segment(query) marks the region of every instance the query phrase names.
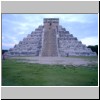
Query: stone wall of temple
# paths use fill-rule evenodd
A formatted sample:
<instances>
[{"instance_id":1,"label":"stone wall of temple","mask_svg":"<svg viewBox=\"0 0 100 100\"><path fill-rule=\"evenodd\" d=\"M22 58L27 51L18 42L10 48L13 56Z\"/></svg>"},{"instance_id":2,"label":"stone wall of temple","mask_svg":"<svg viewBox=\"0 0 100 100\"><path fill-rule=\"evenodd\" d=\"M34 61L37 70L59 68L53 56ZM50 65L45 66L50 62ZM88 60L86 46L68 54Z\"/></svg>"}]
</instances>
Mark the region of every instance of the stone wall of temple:
<instances>
[{"instance_id":1,"label":"stone wall of temple","mask_svg":"<svg viewBox=\"0 0 100 100\"><path fill-rule=\"evenodd\" d=\"M69 31L65 31L67 30L61 26L59 26L59 30L58 34L59 32L58 41L59 46L58 49L59 47L59 52L60 56L96 56L96 54L94 51L93 53L91 49L86 47L86 45L83 45L81 41L77 41L79 40L71 34L70 33Z\"/></svg>"},{"instance_id":2,"label":"stone wall of temple","mask_svg":"<svg viewBox=\"0 0 100 100\"><path fill-rule=\"evenodd\" d=\"M56 19L44 19L44 32L43 36L44 34L43 38L44 36L43 41L42 49L40 50L42 50L41 55L42 56L58 56L57 47L57 37L56 36L57 32L57 28L59 21Z\"/></svg>"},{"instance_id":3,"label":"stone wall of temple","mask_svg":"<svg viewBox=\"0 0 100 100\"><path fill-rule=\"evenodd\" d=\"M82 44L82 42L80 41L75 37L68 31L60 25L59 24L59 19L57 18L45 18L43 23L45 24L43 26L39 26L36 30L30 33L32 34L30 34L16 45L8 51L7 55L12 56L96 56L96 53L91 51L91 49L86 47L86 45Z\"/></svg>"},{"instance_id":4,"label":"stone wall of temple","mask_svg":"<svg viewBox=\"0 0 100 100\"><path fill-rule=\"evenodd\" d=\"M8 55L11 56L38 56L39 55L42 44L42 38L43 26L39 26L36 30L35 28L35 31L31 32L31 34L30 34L25 38L21 41L20 40L19 44L15 45L13 49L12 47L8 52Z\"/></svg>"}]
</instances>

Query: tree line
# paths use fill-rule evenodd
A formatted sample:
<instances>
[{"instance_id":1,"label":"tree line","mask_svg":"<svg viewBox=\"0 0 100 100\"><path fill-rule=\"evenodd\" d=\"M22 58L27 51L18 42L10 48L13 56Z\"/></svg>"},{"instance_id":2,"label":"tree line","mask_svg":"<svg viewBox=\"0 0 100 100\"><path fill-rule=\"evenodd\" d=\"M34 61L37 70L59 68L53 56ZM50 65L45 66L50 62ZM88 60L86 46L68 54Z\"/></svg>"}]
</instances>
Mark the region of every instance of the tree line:
<instances>
[{"instance_id":1,"label":"tree line","mask_svg":"<svg viewBox=\"0 0 100 100\"><path fill-rule=\"evenodd\" d=\"M89 45L88 48L92 48L91 49L94 53L95 51L98 56L98 45L93 46Z\"/></svg>"},{"instance_id":2,"label":"tree line","mask_svg":"<svg viewBox=\"0 0 100 100\"><path fill-rule=\"evenodd\" d=\"M8 52L8 50L2 50L2 54L5 54L3 53Z\"/></svg>"}]
</instances>

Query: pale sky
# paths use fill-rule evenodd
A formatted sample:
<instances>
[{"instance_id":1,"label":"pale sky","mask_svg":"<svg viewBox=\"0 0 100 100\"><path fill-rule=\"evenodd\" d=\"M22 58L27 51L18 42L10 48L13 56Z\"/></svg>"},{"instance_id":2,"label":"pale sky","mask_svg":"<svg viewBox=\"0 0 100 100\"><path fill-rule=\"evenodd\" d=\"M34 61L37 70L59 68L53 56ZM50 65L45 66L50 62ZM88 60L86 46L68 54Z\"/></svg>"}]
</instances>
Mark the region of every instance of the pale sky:
<instances>
[{"instance_id":1,"label":"pale sky","mask_svg":"<svg viewBox=\"0 0 100 100\"><path fill-rule=\"evenodd\" d=\"M19 41L23 40L23 38L27 37L28 34L32 34L30 33L36 29L34 28L38 28L39 25L43 25L43 18L59 18L59 24L63 26L66 30L70 32L70 34L73 34L73 36L79 38L77 39L83 43L83 44L90 45L98 45L98 14L2 14L2 49L8 49L13 48L14 45L19 43Z\"/></svg>"}]
</instances>

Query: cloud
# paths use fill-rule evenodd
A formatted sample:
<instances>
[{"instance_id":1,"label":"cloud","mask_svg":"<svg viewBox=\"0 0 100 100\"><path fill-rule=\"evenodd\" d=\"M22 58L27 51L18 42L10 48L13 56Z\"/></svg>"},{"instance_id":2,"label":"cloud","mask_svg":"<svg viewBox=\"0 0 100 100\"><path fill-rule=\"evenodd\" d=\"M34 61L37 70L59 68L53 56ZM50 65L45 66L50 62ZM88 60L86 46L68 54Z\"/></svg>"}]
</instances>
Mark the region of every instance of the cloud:
<instances>
[{"instance_id":1,"label":"cloud","mask_svg":"<svg viewBox=\"0 0 100 100\"><path fill-rule=\"evenodd\" d=\"M15 44L16 43L2 43L3 46L8 48L12 48Z\"/></svg>"},{"instance_id":2,"label":"cloud","mask_svg":"<svg viewBox=\"0 0 100 100\"><path fill-rule=\"evenodd\" d=\"M7 37L6 35L4 39L2 39L2 43L5 44L18 44L19 41L16 37L7 35Z\"/></svg>"},{"instance_id":3,"label":"cloud","mask_svg":"<svg viewBox=\"0 0 100 100\"><path fill-rule=\"evenodd\" d=\"M20 31L20 32L17 33L19 34L25 34L25 32L24 31Z\"/></svg>"},{"instance_id":4,"label":"cloud","mask_svg":"<svg viewBox=\"0 0 100 100\"><path fill-rule=\"evenodd\" d=\"M2 48L6 48L5 47L9 49L13 44L16 44L33 31L40 25L43 25L43 18L59 18L59 21L60 25L61 25L68 31L80 40L81 40L87 45L90 43L92 44L92 42L84 42L85 41L86 41L88 37L91 41L91 39L93 40L94 38L89 38L92 37L97 37L98 31L97 32L98 28L98 18L97 14L2 14L2 42L4 45L2 45ZM6 45L7 43L9 46ZM95 44L94 42L93 44Z\"/></svg>"},{"instance_id":5,"label":"cloud","mask_svg":"<svg viewBox=\"0 0 100 100\"><path fill-rule=\"evenodd\" d=\"M96 15L98 14L93 15L95 14L44 14L44 17L49 18L60 18L60 21L65 22L73 22L86 23L93 23L98 16Z\"/></svg>"},{"instance_id":6,"label":"cloud","mask_svg":"<svg viewBox=\"0 0 100 100\"><path fill-rule=\"evenodd\" d=\"M98 37L88 37L81 39L82 43L88 45L86 46L91 45L98 45Z\"/></svg>"}]
</instances>

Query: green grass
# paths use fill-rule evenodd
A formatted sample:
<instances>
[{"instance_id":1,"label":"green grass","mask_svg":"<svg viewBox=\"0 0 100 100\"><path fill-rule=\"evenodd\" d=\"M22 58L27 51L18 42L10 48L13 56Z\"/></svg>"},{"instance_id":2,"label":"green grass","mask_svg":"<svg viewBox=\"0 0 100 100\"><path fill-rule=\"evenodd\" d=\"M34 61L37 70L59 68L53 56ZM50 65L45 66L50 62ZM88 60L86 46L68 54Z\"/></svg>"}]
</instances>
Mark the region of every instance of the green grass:
<instances>
[{"instance_id":1,"label":"green grass","mask_svg":"<svg viewBox=\"0 0 100 100\"><path fill-rule=\"evenodd\" d=\"M98 66L96 65L90 65L86 67L82 66L75 67L70 65L71 66L56 65L52 65L34 64L24 63L20 62L16 62L16 60L6 59L8 60L2 61L2 85L5 86L97 86L98 84Z\"/></svg>"}]
</instances>

